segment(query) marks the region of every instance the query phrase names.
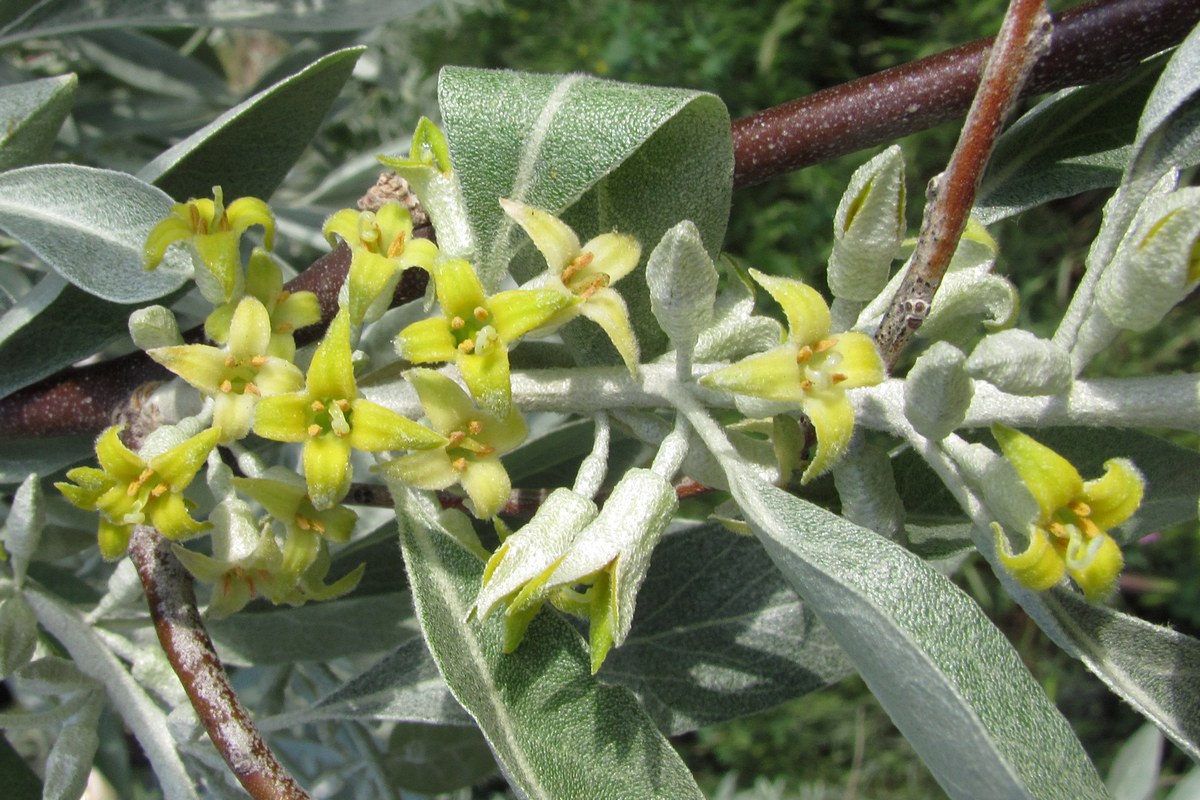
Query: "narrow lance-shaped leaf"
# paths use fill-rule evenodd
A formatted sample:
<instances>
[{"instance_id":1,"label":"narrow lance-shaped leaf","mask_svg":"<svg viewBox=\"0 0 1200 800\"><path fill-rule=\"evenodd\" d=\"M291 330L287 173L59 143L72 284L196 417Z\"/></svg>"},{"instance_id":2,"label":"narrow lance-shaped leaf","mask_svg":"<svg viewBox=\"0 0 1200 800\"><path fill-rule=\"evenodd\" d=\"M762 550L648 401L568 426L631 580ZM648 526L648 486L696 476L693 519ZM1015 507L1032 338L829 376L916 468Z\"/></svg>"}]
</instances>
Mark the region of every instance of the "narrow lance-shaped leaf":
<instances>
[{"instance_id":1,"label":"narrow lance-shaped leaf","mask_svg":"<svg viewBox=\"0 0 1200 800\"><path fill-rule=\"evenodd\" d=\"M66 116L70 113L78 80L74 73L68 75L25 82L0 88L0 171L16 168L41 161L49 151Z\"/></svg>"},{"instance_id":2,"label":"narrow lance-shaped leaf","mask_svg":"<svg viewBox=\"0 0 1200 800\"><path fill-rule=\"evenodd\" d=\"M398 502L402 549L426 640L451 690L478 723L511 784L524 796L532 798L594 797L600 786L612 797L681 799L702 797L689 771L626 689L602 686L589 675L589 655L579 634L559 616L543 613L532 622L521 647L511 655L502 653L503 621L497 614L480 623L464 623L481 579L484 563L457 543L444 528L431 501L394 482L389 486Z\"/></svg>"},{"instance_id":3,"label":"narrow lance-shaped leaf","mask_svg":"<svg viewBox=\"0 0 1200 800\"><path fill-rule=\"evenodd\" d=\"M951 798L973 798L982 796L1099 798L1107 795L1092 765L1068 724L1022 664L1017 653L974 603L937 571L896 544L773 487L737 466L728 471L734 495L771 557L801 597L818 613L892 718Z\"/></svg>"}]
</instances>

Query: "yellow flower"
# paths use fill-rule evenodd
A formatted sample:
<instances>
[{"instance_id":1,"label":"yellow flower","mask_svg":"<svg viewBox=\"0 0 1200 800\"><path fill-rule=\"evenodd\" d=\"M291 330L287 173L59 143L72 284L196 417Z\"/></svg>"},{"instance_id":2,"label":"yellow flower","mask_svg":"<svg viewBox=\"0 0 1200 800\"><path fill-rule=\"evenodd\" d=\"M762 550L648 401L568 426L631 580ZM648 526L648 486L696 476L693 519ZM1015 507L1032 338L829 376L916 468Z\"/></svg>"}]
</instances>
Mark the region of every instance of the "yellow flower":
<instances>
[{"instance_id":1,"label":"yellow flower","mask_svg":"<svg viewBox=\"0 0 1200 800\"><path fill-rule=\"evenodd\" d=\"M434 429L447 438L445 446L412 453L380 467L389 475L421 489L442 490L459 483L471 499L476 518L487 519L498 513L507 502L511 489L510 479L500 460L501 455L515 448L526 437L526 426L519 412L512 407L506 417L499 417L486 410L476 408L467 394L450 378L430 369L413 369L405 375L416 390Z\"/></svg>"},{"instance_id":2,"label":"yellow flower","mask_svg":"<svg viewBox=\"0 0 1200 800\"><path fill-rule=\"evenodd\" d=\"M1068 573L1090 601L1101 600L1112 592L1123 564L1122 551L1106 530L1124 523L1139 508L1144 492L1144 480L1134 465L1126 459L1111 459L1105 463L1105 475L1087 482L1066 459L1028 436L1004 425L992 425L992 431L1005 455L1034 499L1038 510L1036 518L1026 526L1030 545L1022 553L1014 555L1000 525L993 522L1000 560L1024 586L1040 591L1053 587Z\"/></svg>"},{"instance_id":3,"label":"yellow flower","mask_svg":"<svg viewBox=\"0 0 1200 800\"><path fill-rule=\"evenodd\" d=\"M321 310L317 296L311 291L289 291L284 289L281 269L266 251L256 248L253 252L246 269L245 282L245 295L255 298L268 310L271 337L265 354L290 361L294 359L296 348L294 334L296 330L320 322ZM205 335L219 345L227 344L234 314L240 302L240 297L214 309L205 320Z\"/></svg>"},{"instance_id":4,"label":"yellow flower","mask_svg":"<svg viewBox=\"0 0 1200 800\"><path fill-rule=\"evenodd\" d=\"M265 246L270 249L274 231L274 219L266 203L258 198L242 197L225 206L220 186L213 188L214 199L194 199L173 206L171 215L155 226L147 238L144 251L144 269L153 270L161 261L168 247L178 241L189 241L197 270L196 279L206 299L215 304L230 302L238 292L242 280L239 246L241 236L251 226L260 224L266 231Z\"/></svg>"},{"instance_id":5,"label":"yellow flower","mask_svg":"<svg viewBox=\"0 0 1200 800\"><path fill-rule=\"evenodd\" d=\"M451 361L456 363L471 394L497 417L508 418L511 406L511 388L508 349L523 336L548 322L556 313L577 301L574 297L552 290L515 289L487 296L473 267L462 259L443 259L435 262L430 269L443 316L429 318L409 325L396 336L396 349L401 357L418 364Z\"/></svg>"},{"instance_id":6,"label":"yellow flower","mask_svg":"<svg viewBox=\"0 0 1200 800\"><path fill-rule=\"evenodd\" d=\"M350 247L352 254L347 286L347 306L352 324L376 320L387 308L393 291L404 267L420 267L428 271L438 253L436 245L427 239L413 239L411 213L399 203L387 203L376 213L346 209L336 212L325 223L324 234L332 245L335 237L340 238Z\"/></svg>"},{"instance_id":7,"label":"yellow flower","mask_svg":"<svg viewBox=\"0 0 1200 800\"><path fill-rule=\"evenodd\" d=\"M447 442L444 437L386 408L359 397L353 373L348 312L343 309L335 317L311 360L304 391L261 398L257 406L254 432L265 438L285 442L303 442L304 472L312 505L318 510L330 509L347 494L351 478L350 454L352 449L374 452L397 449L422 449L442 446Z\"/></svg>"},{"instance_id":8,"label":"yellow flower","mask_svg":"<svg viewBox=\"0 0 1200 800\"><path fill-rule=\"evenodd\" d=\"M189 515L189 505L182 493L203 465L218 438L218 430L210 428L147 461L124 445L118 437L124 426L112 426L97 439L96 452L100 468L81 467L70 470L66 476L69 481L54 484L71 503L82 509L100 511L99 544L102 555L107 559L115 559L126 552L133 525L150 523L166 538L181 539L202 531L207 526L195 520Z\"/></svg>"},{"instance_id":9,"label":"yellow flower","mask_svg":"<svg viewBox=\"0 0 1200 800\"><path fill-rule=\"evenodd\" d=\"M268 310L257 298L246 296L237 306L231 322L227 347L221 348L199 344L173 346L150 349L147 354L206 395L214 397L213 424L221 433L221 442L228 442L243 438L251 429L258 398L300 390L304 380L303 375L295 365L281 358L268 354L272 335Z\"/></svg>"},{"instance_id":10,"label":"yellow flower","mask_svg":"<svg viewBox=\"0 0 1200 800\"><path fill-rule=\"evenodd\" d=\"M544 276L534 279L530 286L556 290L581 301L558 312L544 328L551 331L581 314L598 324L607 334L631 373L635 373L640 358L638 342L631 328L627 306L619 293L609 287L633 271L640 259L640 244L631 236L614 232L601 234L581 245L575 232L560 219L545 211L509 199L501 199L500 204L508 215L522 227L545 258L549 269Z\"/></svg>"},{"instance_id":11,"label":"yellow flower","mask_svg":"<svg viewBox=\"0 0 1200 800\"><path fill-rule=\"evenodd\" d=\"M704 376L700 382L706 386L756 398L798 406L813 424L818 440L815 456L802 475L805 483L833 466L845 452L853 432L854 414L845 390L879 383L886 377L882 361L870 337L856 332L830 334L831 316L827 305L817 291L797 280L770 276L751 269L751 275L782 307L788 322L789 336L780 346Z\"/></svg>"}]
</instances>

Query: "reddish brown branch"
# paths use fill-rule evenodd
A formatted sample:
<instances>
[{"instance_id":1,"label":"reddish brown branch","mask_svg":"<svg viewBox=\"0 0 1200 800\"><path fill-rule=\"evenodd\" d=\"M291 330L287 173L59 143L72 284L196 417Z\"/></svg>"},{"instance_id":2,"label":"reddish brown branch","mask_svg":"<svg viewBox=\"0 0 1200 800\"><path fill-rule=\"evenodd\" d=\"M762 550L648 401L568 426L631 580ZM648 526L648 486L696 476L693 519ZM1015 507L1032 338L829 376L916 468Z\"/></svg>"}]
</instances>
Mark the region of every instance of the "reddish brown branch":
<instances>
[{"instance_id":1,"label":"reddish brown branch","mask_svg":"<svg viewBox=\"0 0 1200 800\"><path fill-rule=\"evenodd\" d=\"M962 117L974 99L991 39L983 39L816 93L734 121L733 126L735 157L735 187L748 186L796 169L887 142ZM1194 0L1096 0L1056 15L1051 47L1036 65L1023 93L1029 95L1109 79L1122 73L1147 56L1178 43L1200 19L1200 4Z\"/></svg>"},{"instance_id":2,"label":"reddish brown branch","mask_svg":"<svg viewBox=\"0 0 1200 800\"><path fill-rule=\"evenodd\" d=\"M136 526L130 540L129 551L143 585L150 611L160 643L209 736L235 776L250 795L257 800L303 800L310 797L277 759L263 738L233 689L197 610L191 577L171 551L170 542L148 526Z\"/></svg>"},{"instance_id":3,"label":"reddish brown branch","mask_svg":"<svg viewBox=\"0 0 1200 800\"><path fill-rule=\"evenodd\" d=\"M972 106L946 171L931 183L929 200L915 250L908 270L874 338L889 369L894 365L904 345L924 320L964 230L985 168L1005 119L1015 103L1038 58L1048 47L1050 39L1050 19L1045 9L1045 0L1012 0L988 61L978 94Z\"/></svg>"}]
</instances>

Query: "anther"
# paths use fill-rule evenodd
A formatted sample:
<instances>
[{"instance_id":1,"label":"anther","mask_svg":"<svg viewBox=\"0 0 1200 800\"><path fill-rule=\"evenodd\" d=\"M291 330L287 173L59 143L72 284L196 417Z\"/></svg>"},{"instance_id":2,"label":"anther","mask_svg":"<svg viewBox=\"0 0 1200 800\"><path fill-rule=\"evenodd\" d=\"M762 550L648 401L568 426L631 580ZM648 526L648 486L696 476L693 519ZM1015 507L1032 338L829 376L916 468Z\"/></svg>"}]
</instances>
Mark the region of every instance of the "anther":
<instances>
[{"instance_id":1,"label":"anther","mask_svg":"<svg viewBox=\"0 0 1200 800\"><path fill-rule=\"evenodd\" d=\"M448 442L447 447L453 447L458 445L467 438L467 434L459 429L451 433L448 437Z\"/></svg>"},{"instance_id":2,"label":"anther","mask_svg":"<svg viewBox=\"0 0 1200 800\"><path fill-rule=\"evenodd\" d=\"M264 366L267 362L266 356L259 355L251 358L250 362L252 366L256 368L260 368Z\"/></svg>"},{"instance_id":3,"label":"anther","mask_svg":"<svg viewBox=\"0 0 1200 800\"><path fill-rule=\"evenodd\" d=\"M830 377L831 382L835 385L848 379L844 373L833 373Z\"/></svg>"},{"instance_id":4,"label":"anther","mask_svg":"<svg viewBox=\"0 0 1200 800\"><path fill-rule=\"evenodd\" d=\"M814 349L816 353L824 352L836 346L837 342L836 337L819 341L816 345Z\"/></svg>"},{"instance_id":5,"label":"anther","mask_svg":"<svg viewBox=\"0 0 1200 800\"><path fill-rule=\"evenodd\" d=\"M310 437L316 437L321 434L322 430L321 426L316 424L312 424L308 427L307 432Z\"/></svg>"},{"instance_id":6,"label":"anther","mask_svg":"<svg viewBox=\"0 0 1200 800\"><path fill-rule=\"evenodd\" d=\"M401 232L393 239L386 252L386 258L392 258L399 256L404 251L406 237L405 233Z\"/></svg>"},{"instance_id":7,"label":"anther","mask_svg":"<svg viewBox=\"0 0 1200 800\"><path fill-rule=\"evenodd\" d=\"M456 316L450 320L450 328L453 330L460 330L465 327L465 321L462 317Z\"/></svg>"},{"instance_id":8,"label":"anther","mask_svg":"<svg viewBox=\"0 0 1200 800\"><path fill-rule=\"evenodd\" d=\"M152 497L156 498L160 497L168 491L169 487L165 484L159 484L152 489L150 493Z\"/></svg>"},{"instance_id":9,"label":"anther","mask_svg":"<svg viewBox=\"0 0 1200 800\"><path fill-rule=\"evenodd\" d=\"M319 400L313 400L311 404L311 408L313 412L318 413L323 412L327 407Z\"/></svg>"},{"instance_id":10,"label":"anther","mask_svg":"<svg viewBox=\"0 0 1200 800\"><path fill-rule=\"evenodd\" d=\"M475 349L475 344L474 340L468 339L460 343L457 347L457 349L464 353L472 353Z\"/></svg>"},{"instance_id":11,"label":"anther","mask_svg":"<svg viewBox=\"0 0 1200 800\"><path fill-rule=\"evenodd\" d=\"M473 310L473 315L476 320L481 323L486 322L490 316L489 311L480 305Z\"/></svg>"},{"instance_id":12,"label":"anther","mask_svg":"<svg viewBox=\"0 0 1200 800\"><path fill-rule=\"evenodd\" d=\"M568 263L561 274L560 279L565 283L569 281L573 276L591 264L594 258L594 254L590 252L584 252Z\"/></svg>"},{"instance_id":13,"label":"anther","mask_svg":"<svg viewBox=\"0 0 1200 800\"><path fill-rule=\"evenodd\" d=\"M223 393L229 393L232 391L233 387L231 380L227 379L224 379L219 386L219 390Z\"/></svg>"},{"instance_id":14,"label":"anther","mask_svg":"<svg viewBox=\"0 0 1200 800\"><path fill-rule=\"evenodd\" d=\"M813 348L807 344L797 349L796 360L798 364L803 364L807 362L812 358L813 352Z\"/></svg>"},{"instance_id":15,"label":"anther","mask_svg":"<svg viewBox=\"0 0 1200 800\"><path fill-rule=\"evenodd\" d=\"M472 420L468 422L467 429L472 436L478 436L482 431L484 426L482 422L478 420Z\"/></svg>"},{"instance_id":16,"label":"anther","mask_svg":"<svg viewBox=\"0 0 1200 800\"><path fill-rule=\"evenodd\" d=\"M261 392L257 386L253 382L249 382L244 385L243 394L249 394L255 396L261 396Z\"/></svg>"},{"instance_id":17,"label":"anther","mask_svg":"<svg viewBox=\"0 0 1200 800\"><path fill-rule=\"evenodd\" d=\"M461 457L454 460L450 463L454 469L459 472L463 472L467 467L467 461L465 457Z\"/></svg>"},{"instance_id":18,"label":"anther","mask_svg":"<svg viewBox=\"0 0 1200 800\"><path fill-rule=\"evenodd\" d=\"M237 366L238 362L236 358L232 355L227 355L224 361L224 365L228 368L232 368Z\"/></svg>"}]
</instances>

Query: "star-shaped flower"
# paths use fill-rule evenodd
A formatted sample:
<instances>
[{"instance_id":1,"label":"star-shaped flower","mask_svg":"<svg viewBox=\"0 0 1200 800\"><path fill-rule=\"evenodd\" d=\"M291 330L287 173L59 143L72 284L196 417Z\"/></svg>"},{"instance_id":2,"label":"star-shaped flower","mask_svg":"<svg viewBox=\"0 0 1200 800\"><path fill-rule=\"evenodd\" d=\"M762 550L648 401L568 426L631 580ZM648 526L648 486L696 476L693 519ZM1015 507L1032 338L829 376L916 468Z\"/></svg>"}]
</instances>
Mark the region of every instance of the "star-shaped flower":
<instances>
[{"instance_id":1,"label":"star-shaped flower","mask_svg":"<svg viewBox=\"0 0 1200 800\"><path fill-rule=\"evenodd\" d=\"M581 302L565 308L549 321L545 329L551 330L581 315L598 324L607 334L631 373L635 373L640 358L638 342L631 328L627 306L620 294L610 287L636 268L641 252L640 246L634 237L613 232L600 234L582 245L574 231L560 219L545 211L508 199L501 199L500 203L506 213L524 229L547 262L548 272L531 282L531 286L555 290L579 298Z\"/></svg>"},{"instance_id":2,"label":"star-shaped flower","mask_svg":"<svg viewBox=\"0 0 1200 800\"><path fill-rule=\"evenodd\" d=\"M202 531L206 526L191 517L183 492L203 465L218 438L217 429L209 428L147 461L124 445L118 437L124 426L112 426L101 435L95 446L100 468L81 467L70 470L66 476L69 481L54 484L71 503L80 508L100 511L99 544L102 555L107 559L115 559L126 552L133 525L148 522L168 539L182 539Z\"/></svg>"},{"instance_id":3,"label":"star-shaped flower","mask_svg":"<svg viewBox=\"0 0 1200 800\"><path fill-rule=\"evenodd\" d=\"M398 333L395 345L401 357L418 364L452 361L456 363L471 394L498 418L508 418L511 406L511 388L508 349L523 336L548 322L556 313L578 301L573 296L550 289L515 289L487 296L473 267L462 259L439 259L430 268L442 315L413 323Z\"/></svg>"},{"instance_id":4,"label":"star-shaped flower","mask_svg":"<svg viewBox=\"0 0 1200 800\"><path fill-rule=\"evenodd\" d=\"M704 376L700 382L706 386L765 400L798 406L814 425L818 441L815 456L802 475L802 482L807 482L833 466L846 450L853 431L854 415L845 390L880 383L885 376L883 363L870 337L856 332L830 334L831 316L827 305L815 290L798 280L771 276L751 269L751 276L780 304L787 318L789 333L785 342L772 350L753 356Z\"/></svg>"},{"instance_id":5,"label":"star-shaped flower","mask_svg":"<svg viewBox=\"0 0 1200 800\"><path fill-rule=\"evenodd\" d=\"M1026 523L1029 545L1022 553L1014 555L1000 525L993 522L1000 560L1024 586L1040 591L1054 586L1067 574L1080 586L1089 601L1101 600L1112 592L1123 565L1120 548L1107 531L1129 519L1141 504L1144 491L1144 480L1134 465L1126 459L1112 459L1105 462L1105 475L1086 482L1071 463L1057 453L1019 431L997 424L991 428L1004 454L1037 504L1036 518Z\"/></svg>"},{"instance_id":6,"label":"star-shaped flower","mask_svg":"<svg viewBox=\"0 0 1200 800\"><path fill-rule=\"evenodd\" d=\"M402 270L408 267L420 267L428 271L438 253L437 245L426 239L413 238L412 214L400 203L387 203L376 212L347 209L336 212L325 222L324 235L333 245L335 237L340 238L351 248L352 258L347 281L347 305L351 320L355 325L375 320L386 310Z\"/></svg>"},{"instance_id":7,"label":"star-shaped flower","mask_svg":"<svg viewBox=\"0 0 1200 800\"><path fill-rule=\"evenodd\" d=\"M292 362L268 354L272 335L268 310L257 298L247 296L239 302L231 322L227 346L222 348L199 344L173 346L151 349L147 354L208 396L214 397L213 424L221 433L221 442L228 442L243 438L250 430L254 420L254 408L260 397L297 391L303 386L304 376Z\"/></svg>"},{"instance_id":8,"label":"star-shaped flower","mask_svg":"<svg viewBox=\"0 0 1200 800\"><path fill-rule=\"evenodd\" d=\"M286 442L303 442L304 472L313 506L319 510L330 509L347 494L351 478L350 456L352 448L370 452L405 449L425 449L445 445L444 437L390 410L358 396L351 358L350 320L344 308L335 317L311 360L304 390L260 399L253 431L264 438Z\"/></svg>"},{"instance_id":9,"label":"star-shaped flower","mask_svg":"<svg viewBox=\"0 0 1200 800\"><path fill-rule=\"evenodd\" d=\"M524 440L527 430L521 414L514 408L503 418L475 406L470 397L451 379L431 369L413 369L405 377L415 388L433 428L447 438L444 447L412 453L380 467L392 477L421 489L442 490L460 483L471 501L476 517L486 519L498 513L508 500L511 489L510 479L500 460L501 455L513 449Z\"/></svg>"},{"instance_id":10,"label":"star-shaped flower","mask_svg":"<svg viewBox=\"0 0 1200 800\"><path fill-rule=\"evenodd\" d=\"M238 292L242 279L239 246L241 236L250 226L259 225L265 229L265 246L270 249L274 232L274 220L269 208L261 199L250 197L239 198L225 207L220 186L213 188L214 199L201 198L173 205L171 214L153 228L146 241L144 252L144 263L147 270L154 269L161 261L168 247L179 241L190 242L197 283L205 297L216 305L232 300Z\"/></svg>"}]
</instances>

